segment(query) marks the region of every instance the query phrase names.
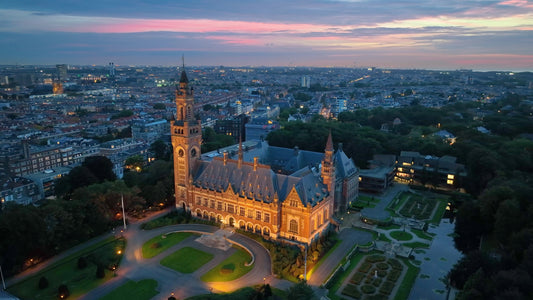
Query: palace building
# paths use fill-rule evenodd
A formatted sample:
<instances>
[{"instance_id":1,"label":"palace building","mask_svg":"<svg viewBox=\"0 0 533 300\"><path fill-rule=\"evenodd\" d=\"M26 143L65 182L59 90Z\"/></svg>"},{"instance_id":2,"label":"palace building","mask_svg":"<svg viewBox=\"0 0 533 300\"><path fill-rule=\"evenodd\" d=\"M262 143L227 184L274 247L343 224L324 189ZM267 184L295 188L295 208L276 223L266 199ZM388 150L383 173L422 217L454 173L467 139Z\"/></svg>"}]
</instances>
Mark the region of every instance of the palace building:
<instances>
[{"instance_id":1,"label":"palace building","mask_svg":"<svg viewBox=\"0 0 533 300\"><path fill-rule=\"evenodd\" d=\"M202 129L200 121L195 119L193 108L194 104L193 88L189 86L186 72L183 69L176 92L176 119L171 124L171 138L173 147L176 207L188 210L194 217L213 220L226 225L251 231L273 239L285 239L309 244L329 227L330 220L335 210L344 209L357 195L357 169L341 150L334 154L332 138L330 133L325 148L325 153L321 153L273 147L267 148L264 154L244 159L242 143L240 143L236 159L231 159L229 153L225 152L209 160L201 158ZM288 157L280 154L288 152L294 153ZM336 164L342 164L341 170L336 170ZM344 191L342 187L348 187L349 191ZM343 177L336 179L336 173ZM336 202L335 193L340 197Z\"/></svg>"}]
</instances>

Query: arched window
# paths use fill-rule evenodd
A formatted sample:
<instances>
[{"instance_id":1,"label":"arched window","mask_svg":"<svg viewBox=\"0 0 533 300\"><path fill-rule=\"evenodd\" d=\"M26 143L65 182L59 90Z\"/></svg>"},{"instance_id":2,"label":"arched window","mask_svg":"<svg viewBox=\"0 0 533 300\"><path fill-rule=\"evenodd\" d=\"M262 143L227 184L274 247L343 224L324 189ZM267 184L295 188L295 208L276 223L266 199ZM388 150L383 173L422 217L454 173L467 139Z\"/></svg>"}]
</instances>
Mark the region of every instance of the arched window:
<instances>
[{"instance_id":1,"label":"arched window","mask_svg":"<svg viewBox=\"0 0 533 300\"><path fill-rule=\"evenodd\" d=\"M289 224L289 232L296 234L298 234L298 224L296 220L291 220Z\"/></svg>"}]
</instances>

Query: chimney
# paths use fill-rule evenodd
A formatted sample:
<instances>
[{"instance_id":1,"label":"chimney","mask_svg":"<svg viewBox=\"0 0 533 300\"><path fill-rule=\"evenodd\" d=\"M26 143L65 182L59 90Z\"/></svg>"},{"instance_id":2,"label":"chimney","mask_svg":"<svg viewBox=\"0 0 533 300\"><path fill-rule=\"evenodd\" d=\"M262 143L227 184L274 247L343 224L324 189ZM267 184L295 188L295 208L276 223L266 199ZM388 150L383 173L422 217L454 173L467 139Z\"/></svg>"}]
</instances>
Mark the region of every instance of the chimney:
<instances>
[{"instance_id":1,"label":"chimney","mask_svg":"<svg viewBox=\"0 0 533 300\"><path fill-rule=\"evenodd\" d=\"M253 169L255 171L257 170L258 162L258 157L254 157L253 162L254 162Z\"/></svg>"},{"instance_id":2,"label":"chimney","mask_svg":"<svg viewBox=\"0 0 533 300\"><path fill-rule=\"evenodd\" d=\"M294 156L297 156L299 152L299 148L300 147L296 146L294 148Z\"/></svg>"},{"instance_id":3,"label":"chimney","mask_svg":"<svg viewBox=\"0 0 533 300\"><path fill-rule=\"evenodd\" d=\"M225 151L223 154L223 161L224 167L227 163L228 157L228 153Z\"/></svg>"},{"instance_id":4,"label":"chimney","mask_svg":"<svg viewBox=\"0 0 533 300\"><path fill-rule=\"evenodd\" d=\"M343 151L343 143L338 143L338 151L344 152Z\"/></svg>"}]
</instances>

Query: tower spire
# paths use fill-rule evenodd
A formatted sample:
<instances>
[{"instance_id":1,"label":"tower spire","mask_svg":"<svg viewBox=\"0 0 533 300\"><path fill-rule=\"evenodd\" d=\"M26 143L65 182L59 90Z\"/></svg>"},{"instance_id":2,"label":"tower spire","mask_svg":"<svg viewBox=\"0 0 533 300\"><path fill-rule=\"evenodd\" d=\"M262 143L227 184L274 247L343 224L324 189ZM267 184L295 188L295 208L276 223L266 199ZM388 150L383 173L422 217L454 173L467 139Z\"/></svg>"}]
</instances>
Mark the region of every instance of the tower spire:
<instances>
[{"instance_id":1,"label":"tower spire","mask_svg":"<svg viewBox=\"0 0 533 300\"><path fill-rule=\"evenodd\" d=\"M329 133L327 141L325 150L328 151L332 151L334 150L333 147L332 137L331 130L329 130Z\"/></svg>"}]
</instances>

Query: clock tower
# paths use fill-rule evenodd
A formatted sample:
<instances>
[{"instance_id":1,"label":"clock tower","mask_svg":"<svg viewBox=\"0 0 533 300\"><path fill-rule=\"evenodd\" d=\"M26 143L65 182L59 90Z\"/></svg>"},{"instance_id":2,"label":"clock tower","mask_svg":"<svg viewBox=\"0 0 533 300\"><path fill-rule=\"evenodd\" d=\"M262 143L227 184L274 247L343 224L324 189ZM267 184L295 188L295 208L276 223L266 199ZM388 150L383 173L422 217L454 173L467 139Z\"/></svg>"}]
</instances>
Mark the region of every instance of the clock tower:
<instances>
[{"instance_id":1,"label":"clock tower","mask_svg":"<svg viewBox=\"0 0 533 300\"><path fill-rule=\"evenodd\" d=\"M200 149L202 137L201 121L195 119L194 112L194 103L193 88L189 87L189 83L183 63L183 69L180 77L179 84L176 88L175 96L176 108L176 118L171 124L171 138L173 149L174 171L175 191L176 207L189 210L193 202L190 185L192 185L193 177L193 172L200 157L201 153Z\"/></svg>"}]
</instances>

